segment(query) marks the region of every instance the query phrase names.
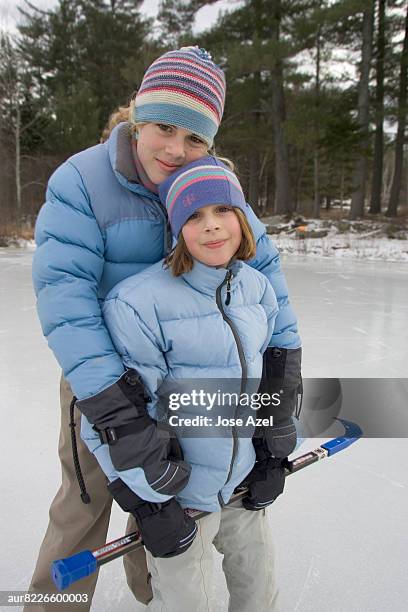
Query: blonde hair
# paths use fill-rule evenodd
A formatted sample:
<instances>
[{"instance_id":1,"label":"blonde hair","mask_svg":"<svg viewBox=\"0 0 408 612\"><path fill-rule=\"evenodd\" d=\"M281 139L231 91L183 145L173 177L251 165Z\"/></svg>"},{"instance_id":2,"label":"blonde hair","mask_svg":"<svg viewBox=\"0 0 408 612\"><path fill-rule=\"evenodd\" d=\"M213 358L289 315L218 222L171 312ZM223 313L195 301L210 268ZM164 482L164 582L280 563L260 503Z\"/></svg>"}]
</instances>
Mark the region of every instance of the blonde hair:
<instances>
[{"instance_id":1,"label":"blonde hair","mask_svg":"<svg viewBox=\"0 0 408 612\"><path fill-rule=\"evenodd\" d=\"M171 271L173 276L177 277L192 270L194 263L192 256L188 250L182 233L180 233L176 246L166 258L164 263ZM255 257L256 251L256 241L250 225L245 215L241 209L232 208L239 221L242 233L242 237L240 245L233 259L247 261Z\"/></svg>"},{"instance_id":2,"label":"blonde hair","mask_svg":"<svg viewBox=\"0 0 408 612\"><path fill-rule=\"evenodd\" d=\"M119 123L126 122L130 123L130 131L132 134L137 132L137 127L132 121L132 115L134 106L134 102L136 95L136 91L132 96L131 100L127 106L119 106L109 117L108 121L103 130L101 135L100 142L101 143L105 142L109 137L112 131Z\"/></svg>"}]
</instances>

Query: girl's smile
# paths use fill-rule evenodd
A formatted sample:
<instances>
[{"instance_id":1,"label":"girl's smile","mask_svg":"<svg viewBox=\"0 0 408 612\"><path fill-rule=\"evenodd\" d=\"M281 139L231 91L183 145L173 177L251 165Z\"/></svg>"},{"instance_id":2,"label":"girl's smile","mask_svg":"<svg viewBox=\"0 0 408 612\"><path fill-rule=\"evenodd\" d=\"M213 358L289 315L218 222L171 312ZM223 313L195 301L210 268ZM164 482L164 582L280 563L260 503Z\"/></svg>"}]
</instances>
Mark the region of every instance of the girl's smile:
<instances>
[{"instance_id":1,"label":"girl's smile","mask_svg":"<svg viewBox=\"0 0 408 612\"><path fill-rule=\"evenodd\" d=\"M220 241L215 241L204 243L203 247L204 246L211 249L216 249L221 247L225 244L226 240L218 240Z\"/></svg>"}]
</instances>

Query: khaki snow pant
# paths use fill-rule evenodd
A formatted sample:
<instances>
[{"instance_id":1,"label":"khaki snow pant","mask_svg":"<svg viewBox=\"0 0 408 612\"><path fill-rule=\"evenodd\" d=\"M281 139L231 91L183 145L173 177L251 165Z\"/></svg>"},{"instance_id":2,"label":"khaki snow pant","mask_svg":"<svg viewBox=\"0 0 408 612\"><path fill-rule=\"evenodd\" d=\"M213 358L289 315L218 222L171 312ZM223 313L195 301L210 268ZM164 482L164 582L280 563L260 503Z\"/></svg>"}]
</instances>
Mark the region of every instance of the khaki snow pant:
<instances>
[{"instance_id":1,"label":"khaki snow pant","mask_svg":"<svg viewBox=\"0 0 408 612\"><path fill-rule=\"evenodd\" d=\"M274 564L274 547L266 509L259 511L247 511L242 506L242 502L238 501L197 521L198 533L192 545L181 555L167 559L155 558L147 551L147 562L152 578L153 599L148 606L149 612L219 612L222 608L219 601L215 600L213 590L213 545L224 556L222 564L230 597L227 612L279 612L279 607Z\"/></svg>"},{"instance_id":2,"label":"khaki snow pant","mask_svg":"<svg viewBox=\"0 0 408 612\"><path fill-rule=\"evenodd\" d=\"M69 409L73 394L67 381L62 377L60 387L61 415L61 429L58 449L62 470L62 483L51 505L49 512L49 524L39 552L38 559L29 589L30 592L48 594L58 593L50 575L50 567L53 560L69 556L85 549L93 549L103 545L106 541L112 502L112 498L107 489L107 480L98 463L80 438L80 412L75 408L76 435L79 459L87 490L91 498L91 504L84 504L81 500L79 487L75 472L72 454L71 437L69 425ZM145 549L142 547L124 557L124 565L128 584L136 599L145 604L151 600L152 594L146 562ZM96 585L98 572L67 589L63 593L87 594L88 602L84 605L76 603L67 604L27 606L24 612L71 612L75 609L90 610L91 602ZM136 530L136 523L132 516L128 518L127 533Z\"/></svg>"}]
</instances>

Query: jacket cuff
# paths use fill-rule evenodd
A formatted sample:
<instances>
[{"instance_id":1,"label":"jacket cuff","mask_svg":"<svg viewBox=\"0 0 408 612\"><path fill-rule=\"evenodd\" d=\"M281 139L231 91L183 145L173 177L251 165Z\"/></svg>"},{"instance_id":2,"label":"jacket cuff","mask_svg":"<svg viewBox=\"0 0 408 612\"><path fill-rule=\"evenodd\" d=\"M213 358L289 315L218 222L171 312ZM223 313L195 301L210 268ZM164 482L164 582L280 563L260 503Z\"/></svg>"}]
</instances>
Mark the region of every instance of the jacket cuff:
<instances>
[{"instance_id":1,"label":"jacket cuff","mask_svg":"<svg viewBox=\"0 0 408 612\"><path fill-rule=\"evenodd\" d=\"M281 388L288 389L293 389L298 387L301 383L301 370L302 348L292 349L288 349L276 347L268 347L265 352L263 358L263 368L260 392L262 387L266 387L265 391L269 391L274 386L278 392Z\"/></svg>"},{"instance_id":2,"label":"jacket cuff","mask_svg":"<svg viewBox=\"0 0 408 612\"><path fill-rule=\"evenodd\" d=\"M127 424L136 418L146 414L145 403L151 399L146 395L144 387L139 375L135 370L126 370L119 380L99 393L89 398L83 400L77 401L76 405L81 412L86 416L90 423L97 425L99 429L105 429L109 427L116 427Z\"/></svg>"},{"instance_id":3,"label":"jacket cuff","mask_svg":"<svg viewBox=\"0 0 408 612\"><path fill-rule=\"evenodd\" d=\"M109 484L107 487L110 493L121 508L126 512L130 512L143 503L144 503L144 500L134 493L122 480L118 478Z\"/></svg>"}]
</instances>

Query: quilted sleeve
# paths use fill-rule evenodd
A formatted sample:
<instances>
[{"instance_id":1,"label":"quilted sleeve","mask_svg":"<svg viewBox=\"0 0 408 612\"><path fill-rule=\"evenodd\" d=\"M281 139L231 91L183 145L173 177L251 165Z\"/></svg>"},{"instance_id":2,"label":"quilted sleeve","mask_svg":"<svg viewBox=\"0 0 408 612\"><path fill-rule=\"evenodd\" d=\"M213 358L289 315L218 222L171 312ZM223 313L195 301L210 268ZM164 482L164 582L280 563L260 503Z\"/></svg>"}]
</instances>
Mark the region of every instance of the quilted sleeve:
<instances>
[{"instance_id":1,"label":"quilted sleeve","mask_svg":"<svg viewBox=\"0 0 408 612\"><path fill-rule=\"evenodd\" d=\"M74 165L68 161L58 168L49 181L45 202L39 214L35 232L37 247L33 262L33 280L37 301L37 309L43 332L73 391L79 400L93 396L118 380L124 371L122 362L113 345L103 320L98 298L98 287L104 267L104 241L90 205L89 196L78 171Z\"/></svg>"}]
</instances>

